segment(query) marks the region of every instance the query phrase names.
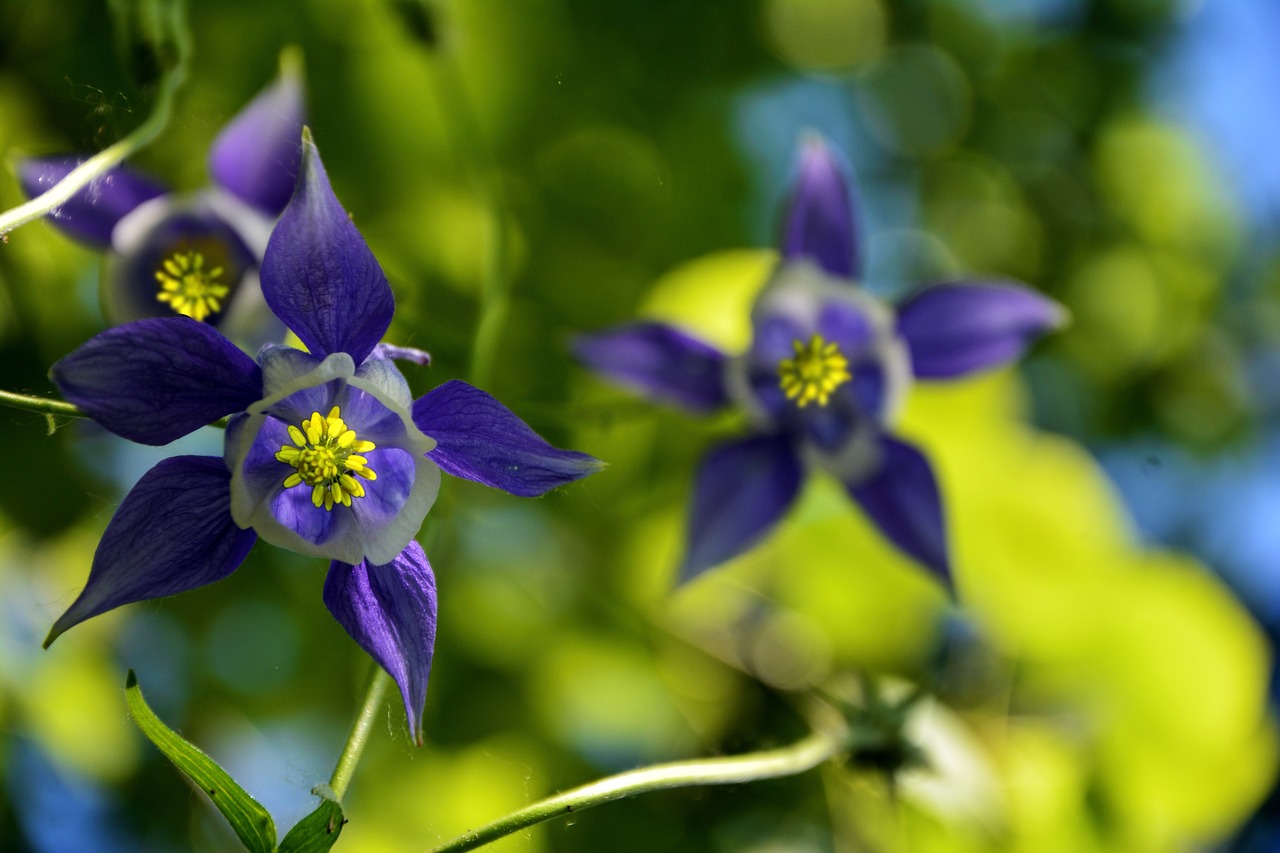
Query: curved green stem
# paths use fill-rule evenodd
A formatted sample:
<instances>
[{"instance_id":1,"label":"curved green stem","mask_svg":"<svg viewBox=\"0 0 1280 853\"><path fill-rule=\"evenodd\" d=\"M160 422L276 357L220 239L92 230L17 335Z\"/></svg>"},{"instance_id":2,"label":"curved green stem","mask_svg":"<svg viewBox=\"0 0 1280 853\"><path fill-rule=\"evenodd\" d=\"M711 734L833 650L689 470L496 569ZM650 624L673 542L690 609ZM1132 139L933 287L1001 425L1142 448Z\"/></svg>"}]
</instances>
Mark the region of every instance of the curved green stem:
<instances>
[{"instance_id":1,"label":"curved green stem","mask_svg":"<svg viewBox=\"0 0 1280 853\"><path fill-rule=\"evenodd\" d=\"M189 39L184 21L178 20L172 28L178 53L174 62L161 76L155 106L148 118L130 133L80 164L55 185L39 196L0 214L0 243L13 230L51 212L69 200L88 184L155 139L169 122L176 94L185 81L190 53ZM174 16L183 15L181 3L174 5Z\"/></svg>"},{"instance_id":2,"label":"curved green stem","mask_svg":"<svg viewBox=\"0 0 1280 853\"><path fill-rule=\"evenodd\" d=\"M73 417L87 417L89 416L73 404L64 401L0 390L0 405L48 415L59 415Z\"/></svg>"},{"instance_id":3,"label":"curved green stem","mask_svg":"<svg viewBox=\"0 0 1280 853\"><path fill-rule=\"evenodd\" d=\"M54 415L83 418L90 418L90 415L73 404L65 401L7 391L0 390L0 406L20 409L50 416ZM226 428L227 418L223 418L209 425L216 428ZM51 434L53 428L51 424Z\"/></svg>"},{"instance_id":4,"label":"curved green stem","mask_svg":"<svg viewBox=\"0 0 1280 853\"><path fill-rule=\"evenodd\" d=\"M379 709L382 704L391 679L385 671L375 663L365 691L364 701L355 719L329 783L335 798L341 803L367 742Z\"/></svg>"},{"instance_id":5,"label":"curved green stem","mask_svg":"<svg viewBox=\"0 0 1280 853\"><path fill-rule=\"evenodd\" d=\"M625 772L554 796L512 813L477 830L470 831L433 849L431 853L460 853L477 848L532 825L599 805L651 791L706 785L727 785L798 775L816 767L843 751L847 745L844 734L815 733L787 747L738 756L675 762Z\"/></svg>"}]
</instances>

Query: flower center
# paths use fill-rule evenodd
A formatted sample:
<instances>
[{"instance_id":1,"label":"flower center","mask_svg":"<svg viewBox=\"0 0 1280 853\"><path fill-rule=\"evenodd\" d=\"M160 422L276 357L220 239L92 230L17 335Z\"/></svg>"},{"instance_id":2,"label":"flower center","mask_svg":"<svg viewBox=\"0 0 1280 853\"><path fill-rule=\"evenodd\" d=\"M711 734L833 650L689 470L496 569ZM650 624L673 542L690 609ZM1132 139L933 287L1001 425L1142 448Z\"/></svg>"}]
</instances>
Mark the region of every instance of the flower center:
<instances>
[{"instance_id":1,"label":"flower center","mask_svg":"<svg viewBox=\"0 0 1280 853\"><path fill-rule=\"evenodd\" d=\"M368 459L360 454L376 449L373 442L359 440L355 431L348 428L340 417L340 407L334 406L326 418L315 412L299 426L290 425L287 429L294 446L284 445L275 455L275 459L297 469L283 481L285 489L304 484L312 487L312 503L330 512L336 503L350 507L353 498L364 497L365 491L357 476L366 480L376 480L376 473L368 467Z\"/></svg>"},{"instance_id":2,"label":"flower center","mask_svg":"<svg viewBox=\"0 0 1280 853\"><path fill-rule=\"evenodd\" d=\"M159 302L166 303L177 313L203 322L208 316L221 310L221 302L228 295L229 287L217 281L223 273L223 267L204 269L204 256L198 252L178 252L165 260L154 275L161 286L156 297Z\"/></svg>"},{"instance_id":3,"label":"flower center","mask_svg":"<svg viewBox=\"0 0 1280 853\"><path fill-rule=\"evenodd\" d=\"M838 387L852 378L848 370L848 361L834 342L827 342L816 332L806 345L797 339L793 343L795 357L781 361L778 366L780 386L788 398L795 401L801 409L815 400L819 406L826 406L830 396Z\"/></svg>"}]
</instances>

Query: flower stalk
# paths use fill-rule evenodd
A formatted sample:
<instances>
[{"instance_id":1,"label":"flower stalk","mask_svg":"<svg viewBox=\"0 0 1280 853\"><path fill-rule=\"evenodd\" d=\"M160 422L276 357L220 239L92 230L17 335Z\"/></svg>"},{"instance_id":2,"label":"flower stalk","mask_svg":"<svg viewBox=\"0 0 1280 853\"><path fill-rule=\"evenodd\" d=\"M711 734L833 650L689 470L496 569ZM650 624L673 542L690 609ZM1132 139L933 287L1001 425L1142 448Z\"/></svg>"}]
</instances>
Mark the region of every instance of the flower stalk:
<instances>
[{"instance_id":1,"label":"flower stalk","mask_svg":"<svg viewBox=\"0 0 1280 853\"><path fill-rule=\"evenodd\" d=\"M378 709L382 706L391 678L382 668L375 663L366 687L364 699L355 719L328 785L336 799L340 803L350 783L368 740Z\"/></svg>"},{"instance_id":2,"label":"flower stalk","mask_svg":"<svg viewBox=\"0 0 1280 853\"><path fill-rule=\"evenodd\" d=\"M434 848L431 853L459 853L476 849L525 828L598 805L653 791L708 785L729 785L794 776L809 771L846 750L848 737L846 731L816 732L786 747L736 756L666 763L617 774L548 798L512 813L479 829L469 831Z\"/></svg>"},{"instance_id":3,"label":"flower stalk","mask_svg":"<svg viewBox=\"0 0 1280 853\"><path fill-rule=\"evenodd\" d=\"M93 181L101 177L154 140L170 122L176 95L186 80L191 48L190 39L185 20L185 4L180 2L170 5L172 41L176 48L175 60L161 73L154 109L144 122L124 137L86 160L67 174L63 179L39 196L0 214L0 242L6 241L8 233L23 225L49 214L70 200Z\"/></svg>"},{"instance_id":4,"label":"flower stalk","mask_svg":"<svg viewBox=\"0 0 1280 853\"><path fill-rule=\"evenodd\" d=\"M7 391L0 390L0 405L47 415L55 415L73 417L89 417L86 413L74 404L59 400Z\"/></svg>"}]
</instances>

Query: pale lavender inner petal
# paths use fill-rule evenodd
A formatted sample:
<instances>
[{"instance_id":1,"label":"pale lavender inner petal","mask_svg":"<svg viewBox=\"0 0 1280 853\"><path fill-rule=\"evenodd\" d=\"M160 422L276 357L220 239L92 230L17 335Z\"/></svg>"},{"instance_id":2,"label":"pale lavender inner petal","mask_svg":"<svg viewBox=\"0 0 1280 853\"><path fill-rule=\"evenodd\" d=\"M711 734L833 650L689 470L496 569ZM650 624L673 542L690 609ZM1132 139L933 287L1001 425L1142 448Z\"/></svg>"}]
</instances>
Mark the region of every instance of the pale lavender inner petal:
<instances>
[{"instance_id":1,"label":"pale lavender inner petal","mask_svg":"<svg viewBox=\"0 0 1280 853\"><path fill-rule=\"evenodd\" d=\"M356 428L360 439L372 441L379 445L391 442L404 444L406 436L405 426L400 414L387 407L372 394L345 384L334 398L334 404L340 407L343 419L351 428Z\"/></svg>"},{"instance_id":2,"label":"pale lavender inner petal","mask_svg":"<svg viewBox=\"0 0 1280 853\"><path fill-rule=\"evenodd\" d=\"M883 324L870 300L842 288L834 290L813 285L802 268L790 272L791 278L780 278L780 285L761 300L754 315L755 337L746 361L746 377L754 405L765 417L765 427L789 434L809 448L806 457L843 469L845 457L859 456L854 447L880 428L889 399L886 360L893 329ZM796 345L810 346L816 334L824 345L834 344L846 361L850 377L831 391L824 403L812 399L803 407L781 388L781 364L797 358Z\"/></svg>"},{"instance_id":3,"label":"pale lavender inner petal","mask_svg":"<svg viewBox=\"0 0 1280 853\"><path fill-rule=\"evenodd\" d=\"M788 316L770 316L761 319L756 326L751 352L751 358L754 363L771 370L776 369L779 362L794 355L794 342L798 340L807 341L814 331Z\"/></svg>"},{"instance_id":4,"label":"pale lavender inner petal","mask_svg":"<svg viewBox=\"0 0 1280 853\"><path fill-rule=\"evenodd\" d=\"M840 450L863 419L861 412L847 393L833 396L828 406L810 406L798 413L796 426L803 430L806 437L824 453L833 454Z\"/></svg>"},{"instance_id":5,"label":"pale lavender inner petal","mask_svg":"<svg viewBox=\"0 0 1280 853\"><path fill-rule=\"evenodd\" d=\"M263 420L261 428L242 465L242 473L248 489L258 502L282 487L284 479L292 472L291 467L276 460L275 454L281 447L292 444L284 423L268 416ZM246 418L238 418L228 425L228 441L232 440L234 433L245 427Z\"/></svg>"},{"instance_id":6,"label":"pale lavender inner petal","mask_svg":"<svg viewBox=\"0 0 1280 853\"><path fill-rule=\"evenodd\" d=\"M372 533L386 526L400 511L411 494L416 474L415 461L412 454L396 448L379 448L364 454L369 461L368 466L378 477L372 481L361 481L365 491L364 497L353 500L351 510L360 529Z\"/></svg>"},{"instance_id":7,"label":"pale lavender inner petal","mask_svg":"<svg viewBox=\"0 0 1280 853\"><path fill-rule=\"evenodd\" d=\"M299 426L314 413L318 413L324 418L338 401L342 385L341 381L334 381L300 390L271 405L267 410L270 415L288 424ZM342 417L350 424L346 409L342 409Z\"/></svg>"},{"instance_id":8,"label":"pale lavender inner petal","mask_svg":"<svg viewBox=\"0 0 1280 853\"><path fill-rule=\"evenodd\" d=\"M415 455L401 447L408 438L401 416L381 403L373 394L349 386L342 380L335 380L291 395L271 407L241 464L242 479L252 505L266 504L275 520L310 544L318 546L359 535L362 541L375 541L379 532L395 521L411 497L417 475ZM287 427L298 426L317 411L324 419L336 404L346 426L356 432L358 440L375 442L376 448L360 453L377 478L370 481L353 474L365 493L352 498L351 506L334 505L329 509L315 506L313 498L314 485L305 482L286 488L283 483L297 469L275 457L282 447L296 447ZM235 440L248 419L238 419L229 426L228 441Z\"/></svg>"},{"instance_id":9,"label":"pale lavender inner petal","mask_svg":"<svg viewBox=\"0 0 1280 853\"><path fill-rule=\"evenodd\" d=\"M883 366L879 361L866 360L853 367L850 392L856 401L857 408L878 421L883 419L888 390L888 383Z\"/></svg>"},{"instance_id":10,"label":"pale lavender inner petal","mask_svg":"<svg viewBox=\"0 0 1280 853\"><path fill-rule=\"evenodd\" d=\"M816 330L826 341L836 343L844 355L852 361L859 359L862 355L874 342L876 331L870 319L857 305L834 301L829 301L823 305L820 311Z\"/></svg>"},{"instance_id":11,"label":"pale lavender inner petal","mask_svg":"<svg viewBox=\"0 0 1280 853\"><path fill-rule=\"evenodd\" d=\"M272 513L281 524L295 532L306 541L319 546L326 544L344 533L352 523L351 513L339 505L329 511L314 505L312 499L312 488L304 483L289 489L284 489L271 500Z\"/></svg>"}]
</instances>

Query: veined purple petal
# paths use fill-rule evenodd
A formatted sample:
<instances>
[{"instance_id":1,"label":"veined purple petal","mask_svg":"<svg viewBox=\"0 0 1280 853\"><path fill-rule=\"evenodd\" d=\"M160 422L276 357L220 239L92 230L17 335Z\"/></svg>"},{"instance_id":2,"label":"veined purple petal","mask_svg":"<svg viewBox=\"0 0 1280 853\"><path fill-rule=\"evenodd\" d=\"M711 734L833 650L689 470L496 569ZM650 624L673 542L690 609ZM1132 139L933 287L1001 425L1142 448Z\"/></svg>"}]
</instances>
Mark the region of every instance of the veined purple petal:
<instances>
[{"instance_id":1,"label":"veined purple petal","mask_svg":"<svg viewBox=\"0 0 1280 853\"><path fill-rule=\"evenodd\" d=\"M695 411L710 412L727 405L728 401L724 380L725 355L715 348L673 327L658 322L642 322L618 327L594 334L576 336L572 343L574 354L588 368L656 400L675 404Z\"/></svg>"},{"instance_id":2,"label":"veined purple petal","mask_svg":"<svg viewBox=\"0 0 1280 853\"><path fill-rule=\"evenodd\" d=\"M934 572L950 587L951 575L943 512L937 483L930 464L920 451L908 443L882 435L880 441L881 463L872 475L844 484L849 493L890 541Z\"/></svg>"},{"instance_id":3,"label":"veined purple petal","mask_svg":"<svg viewBox=\"0 0 1280 853\"><path fill-rule=\"evenodd\" d=\"M144 319L109 329L99 334L53 365L49 374L67 400L75 404L106 429L131 440L150 445L164 445L222 417L244 409L262 395L262 374L257 364L211 327L186 317Z\"/></svg>"},{"instance_id":4,"label":"veined purple petal","mask_svg":"<svg viewBox=\"0 0 1280 853\"><path fill-rule=\"evenodd\" d=\"M94 180L51 214L50 219L58 227L71 236L102 248L109 246L113 229L119 220L142 203L166 193L165 187L150 178L119 165ZM24 194L33 198L52 188L86 158L77 156L59 156L22 160L18 166L18 177Z\"/></svg>"},{"instance_id":5,"label":"veined purple petal","mask_svg":"<svg viewBox=\"0 0 1280 853\"><path fill-rule=\"evenodd\" d=\"M587 454L554 448L492 396L464 382L452 379L414 402L412 412L415 425L438 444L427 455L448 473L520 496L533 497L601 470L605 465Z\"/></svg>"},{"instance_id":6,"label":"veined purple petal","mask_svg":"<svg viewBox=\"0 0 1280 853\"><path fill-rule=\"evenodd\" d=\"M261 267L261 288L269 306L298 336L310 352L320 357L339 352L348 353L357 366L369 355L388 328L395 308L389 284L368 246L334 195L314 142L304 134L301 172L293 195L270 238Z\"/></svg>"},{"instance_id":7,"label":"veined purple petal","mask_svg":"<svg viewBox=\"0 0 1280 853\"><path fill-rule=\"evenodd\" d=\"M271 85L260 93L223 128L213 143L209 157L209 170L215 182L244 201L274 216L279 214L288 202L297 178L301 156L300 138L304 121L304 95L302 79L297 75L286 71Z\"/></svg>"},{"instance_id":8,"label":"veined purple petal","mask_svg":"<svg viewBox=\"0 0 1280 853\"><path fill-rule=\"evenodd\" d=\"M435 578L423 550L412 540L399 555L386 565L332 563L324 585L323 598L330 612L362 649L390 674L400 688L410 732L418 746L423 744L422 717L433 654L437 620L437 600Z\"/></svg>"},{"instance_id":9,"label":"veined purple petal","mask_svg":"<svg viewBox=\"0 0 1280 853\"><path fill-rule=\"evenodd\" d=\"M232 573L244 560L257 537L253 531L237 528L229 513L229 475L222 460L215 457L182 456L165 459L149 470L126 496L109 523L98 546L86 586L68 610L56 621L44 643L46 647L64 631L87 619L124 604L168 596L218 581Z\"/></svg>"},{"instance_id":10,"label":"veined purple petal","mask_svg":"<svg viewBox=\"0 0 1280 853\"><path fill-rule=\"evenodd\" d=\"M796 176L786 215L782 245L783 259L810 258L830 274L843 279L857 279L863 274L863 261L859 244L859 226L851 194L850 178L823 138L815 134L803 141L798 159Z\"/></svg>"},{"instance_id":11,"label":"veined purple petal","mask_svg":"<svg viewBox=\"0 0 1280 853\"><path fill-rule=\"evenodd\" d=\"M803 469L787 436L754 436L720 445L706 454L696 474L689 517L688 546L679 574L681 582L688 581L705 571L750 549L777 523L794 500L802 481Z\"/></svg>"},{"instance_id":12,"label":"veined purple petal","mask_svg":"<svg viewBox=\"0 0 1280 853\"><path fill-rule=\"evenodd\" d=\"M1018 358L1037 337L1064 324L1068 315L1061 305L1027 288L1008 284L973 282L961 282L928 287L906 300L898 309L898 331L908 342L915 376L928 379L947 379L1008 363Z\"/></svg>"}]
</instances>

